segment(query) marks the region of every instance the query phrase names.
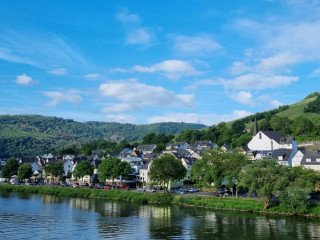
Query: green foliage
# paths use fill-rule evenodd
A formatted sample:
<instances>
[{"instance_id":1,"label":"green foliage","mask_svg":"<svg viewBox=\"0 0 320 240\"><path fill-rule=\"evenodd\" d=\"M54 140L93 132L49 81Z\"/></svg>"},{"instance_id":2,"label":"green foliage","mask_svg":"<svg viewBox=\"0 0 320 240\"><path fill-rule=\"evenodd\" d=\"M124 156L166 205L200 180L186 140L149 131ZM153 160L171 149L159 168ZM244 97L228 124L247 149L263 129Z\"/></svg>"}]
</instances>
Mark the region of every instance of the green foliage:
<instances>
[{"instance_id":1,"label":"green foliage","mask_svg":"<svg viewBox=\"0 0 320 240\"><path fill-rule=\"evenodd\" d=\"M307 96L306 96L304 100L311 98L313 98L319 96L320 94L319 92L316 92L312 93Z\"/></svg>"},{"instance_id":2,"label":"green foliage","mask_svg":"<svg viewBox=\"0 0 320 240\"><path fill-rule=\"evenodd\" d=\"M236 134L241 134L243 133L245 129L245 125L243 121L242 120L238 120L238 121L233 122L231 126L232 131Z\"/></svg>"},{"instance_id":3,"label":"green foliage","mask_svg":"<svg viewBox=\"0 0 320 240\"><path fill-rule=\"evenodd\" d=\"M2 177L5 178L11 178L11 176L16 175L17 175L18 171L18 169L19 165L15 158L12 157L8 159L5 165L2 169Z\"/></svg>"},{"instance_id":4,"label":"green foliage","mask_svg":"<svg viewBox=\"0 0 320 240\"><path fill-rule=\"evenodd\" d=\"M289 134L291 130L290 128L291 124L291 121L286 117L273 116L270 121L270 127L271 127L273 131L281 132L287 134Z\"/></svg>"},{"instance_id":5,"label":"green foliage","mask_svg":"<svg viewBox=\"0 0 320 240\"><path fill-rule=\"evenodd\" d=\"M298 116L300 117L295 118L293 123L292 128L295 134L298 135L308 136L312 131L313 129L313 125L312 121L302 116Z\"/></svg>"},{"instance_id":6,"label":"green foliage","mask_svg":"<svg viewBox=\"0 0 320 240\"><path fill-rule=\"evenodd\" d=\"M200 124L178 123L158 123L146 125L139 125L115 123L103 122L86 122L82 123L71 120L54 117L50 117L35 115L0 115L0 157L6 157L13 156L17 157L26 156L34 156L41 155L46 152L51 148L58 152L62 149L75 144L78 147L83 144L99 139L106 139L110 142L119 142L124 139L128 141L140 141L146 134L151 132L168 134L172 137L175 134L187 129L199 129L207 126ZM84 153L89 155L90 149L83 150ZM61 153L75 153L68 150ZM101 149L110 148L107 145Z\"/></svg>"},{"instance_id":7,"label":"green foliage","mask_svg":"<svg viewBox=\"0 0 320 240\"><path fill-rule=\"evenodd\" d=\"M319 115L320 111L320 95L318 94L315 100L307 104L308 105L304 108L304 112L318 113Z\"/></svg>"},{"instance_id":8,"label":"green foliage","mask_svg":"<svg viewBox=\"0 0 320 240\"><path fill-rule=\"evenodd\" d=\"M160 157L155 159L151 162L150 170L149 171L149 177L152 182L157 183L162 186L164 186L164 191L166 191L171 180L172 181L176 181L180 180L184 178L186 174L186 170L181 161L181 160L176 159L171 155L164 155Z\"/></svg>"},{"instance_id":9,"label":"green foliage","mask_svg":"<svg viewBox=\"0 0 320 240\"><path fill-rule=\"evenodd\" d=\"M32 177L33 173L32 167L31 164L27 163L25 163L19 167L18 170L18 178L19 180L28 179Z\"/></svg>"},{"instance_id":10,"label":"green foliage","mask_svg":"<svg viewBox=\"0 0 320 240\"><path fill-rule=\"evenodd\" d=\"M284 191L288 187L294 176L287 166L279 166L276 160L268 160L260 160L253 164L247 165L240 174L240 180L239 185L248 188L250 192L256 191L256 192L262 199L264 203L264 209L268 208L271 198L277 193Z\"/></svg>"},{"instance_id":11,"label":"green foliage","mask_svg":"<svg viewBox=\"0 0 320 240\"><path fill-rule=\"evenodd\" d=\"M213 182L215 187L220 187L223 181L230 188L236 187L236 183L240 180L239 175L241 171L246 165L250 163L247 159L246 156L236 151L231 152L227 151L223 151L219 149L214 150L209 150L203 155L202 159L193 164L190 171L191 179L196 181L197 186L204 187L210 187Z\"/></svg>"},{"instance_id":12,"label":"green foliage","mask_svg":"<svg viewBox=\"0 0 320 240\"><path fill-rule=\"evenodd\" d=\"M73 176L77 179L78 178L82 178L87 175L91 176L92 175L94 170L89 161L81 161L80 163L76 165L73 172Z\"/></svg>"},{"instance_id":13,"label":"green foliage","mask_svg":"<svg viewBox=\"0 0 320 240\"><path fill-rule=\"evenodd\" d=\"M47 164L44 166L44 170L46 174L46 175L50 175L54 177L59 177L63 175L64 173L63 163L61 162L52 162Z\"/></svg>"},{"instance_id":14,"label":"green foliage","mask_svg":"<svg viewBox=\"0 0 320 240\"><path fill-rule=\"evenodd\" d=\"M114 157L109 157L107 158L102 160L102 162L99 166L99 178L100 182L104 182L107 180L105 179L110 179L113 181L121 176L125 178L128 176L131 170L130 164L124 161L122 161L118 158Z\"/></svg>"},{"instance_id":15,"label":"green foliage","mask_svg":"<svg viewBox=\"0 0 320 240\"><path fill-rule=\"evenodd\" d=\"M290 188L289 190L282 194L281 193L280 200L280 206L284 207L287 211L295 214L298 213L304 213L307 211L309 203L308 203L307 199L307 195L306 191L300 188Z\"/></svg>"}]
</instances>

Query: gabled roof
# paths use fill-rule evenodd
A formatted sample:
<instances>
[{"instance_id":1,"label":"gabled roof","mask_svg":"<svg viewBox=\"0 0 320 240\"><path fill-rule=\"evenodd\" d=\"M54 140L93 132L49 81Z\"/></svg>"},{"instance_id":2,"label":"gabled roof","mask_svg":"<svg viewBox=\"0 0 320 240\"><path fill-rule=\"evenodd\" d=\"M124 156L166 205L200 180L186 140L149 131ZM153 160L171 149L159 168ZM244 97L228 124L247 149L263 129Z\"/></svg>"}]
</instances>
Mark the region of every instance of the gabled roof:
<instances>
[{"instance_id":1,"label":"gabled roof","mask_svg":"<svg viewBox=\"0 0 320 240\"><path fill-rule=\"evenodd\" d=\"M292 144L293 140L295 140L295 138L293 137L281 137L280 140L280 144Z\"/></svg>"},{"instance_id":2,"label":"gabled roof","mask_svg":"<svg viewBox=\"0 0 320 240\"><path fill-rule=\"evenodd\" d=\"M269 131L260 131L263 133L271 139L272 139L278 143L280 144L280 140L281 138L285 138L286 137L283 133L279 132Z\"/></svg>"},{"instance_id":3,"label":"gabled roof","mask_svg":"<svg viewBox=\"0 0 320 240\"><path fill-rule=\"evenodd\" d=\"M320 165L320 150L306 150L304 153L304 155L301 161L301 164L304 165ZM308 159L312 160L309 162L307 162L307 158ZM318 158L318 162L317 160Z\"/></svg>"},{"instance_id":4,"label":"gabled roof","mask_svg":"<svg viewBox=\"0 0 320 240\"><path fill-rule=\"evenodd\" d=\"M140 170L148 170L148 168L149 164L153 161L152 160L148 160L146 163L141 166Z\"/></svg>"},{"instance_id":5,"label":"gabled roof","mask_svg":"<svg viewBox=\"0 0 320 240\"><path fill-rule=\"evenodd\" d=\"M156 144L150 144L148 145L138 145L136 148L137 151L152 151L156 146Z\"/></svg>"}]
</instances>

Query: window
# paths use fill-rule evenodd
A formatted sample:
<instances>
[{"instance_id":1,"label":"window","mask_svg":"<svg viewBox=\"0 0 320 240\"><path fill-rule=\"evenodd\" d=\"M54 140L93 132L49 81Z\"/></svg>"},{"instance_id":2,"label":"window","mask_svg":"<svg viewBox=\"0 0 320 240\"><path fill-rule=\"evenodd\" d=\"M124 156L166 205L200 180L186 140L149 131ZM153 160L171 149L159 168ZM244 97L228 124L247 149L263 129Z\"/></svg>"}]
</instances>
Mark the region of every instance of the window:
<instances>
[{"instance_id":1,"label":"window","mask_svg":"<svg viewBox=\"0 0 320 240\"><path fill-rule=\"evenodd\" d=\"M320 158L316 158L316 162L320 162Z\"/></svg>"},{"instance_id":2,"label":"window","mask_svg":"<svg viewBox=\"0 0 320 240\"><path fill-rule=\"evenodd\" d=\"M259 133L259 139L262 139L262 135L263 134Z\"/></svg>"},{"instance_id":3,"label":"window","mask_svg":"<svg viewBox=\"0 0 320 240\"><path fill-rule=\"evenodd\" d=\"M306 162L311 162L311 158L306 158Z\"/></svg>"}]
</instances>

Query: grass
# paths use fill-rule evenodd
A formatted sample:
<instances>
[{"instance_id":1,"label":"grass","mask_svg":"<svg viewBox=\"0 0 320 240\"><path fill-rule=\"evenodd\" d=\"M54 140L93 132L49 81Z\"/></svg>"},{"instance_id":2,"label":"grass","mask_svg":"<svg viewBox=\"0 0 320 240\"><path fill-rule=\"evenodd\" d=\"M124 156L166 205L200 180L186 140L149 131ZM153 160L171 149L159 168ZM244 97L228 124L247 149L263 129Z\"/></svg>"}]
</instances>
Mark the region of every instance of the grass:
<instances>
[{"instance_id":1,"label":"grass","mask_svg":"<svg viewBox=\"0 0 320 240\"><path fill-rule=\"evenodd\" d=\"M311 98L310 98L300 101L289 106L289 108L277 114L276 115L280 117L287 117L291 120L292 120L297 117L303 115L303 116L311 120L318 114L312 113L304 113L304 107L310 102L314 101L316 98L317 97L313 97Z\"/></svg>"},{"instance_id":2,"label":"grass","mask_svg":"<svg viewBox=\"0 0 320 240\"><path fill-rule=\"evenodd\" d=\"M0 191L25 193L44 194L67 197L80 197L87 198L92 197L102 199L118 200L135 202L145 204L151 203L172 204L176 204L186 206L198 207L241 212L258 213L282 214L295 215L284 209L277 203L274 201L266 211L263 210L263 203L260 199L244 198L221 197L188 195L181 195L157 193L146 193L129 191L113 190L107 190L84 188L66 188L55 186L45 187L47 186L35 186L13 185L0 185ZM308 209L304 216L313 216L320 217L320 204L311 203Z\"/></svg>"}]
</instances>

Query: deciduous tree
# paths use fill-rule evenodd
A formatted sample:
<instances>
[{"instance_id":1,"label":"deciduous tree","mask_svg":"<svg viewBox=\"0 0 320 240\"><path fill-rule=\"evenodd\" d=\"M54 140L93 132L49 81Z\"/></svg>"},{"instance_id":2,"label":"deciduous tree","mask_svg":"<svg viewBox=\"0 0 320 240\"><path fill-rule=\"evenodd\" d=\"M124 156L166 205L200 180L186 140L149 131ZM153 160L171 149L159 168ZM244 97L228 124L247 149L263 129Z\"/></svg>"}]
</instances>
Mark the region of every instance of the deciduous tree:
<instances>
[{"instance_id":1,"label":"deciduous tree","mask_svg":"<svg viewBox=\"0 0 320 240\"><path fill-rule=\"evenodd\" d=\"M15 158L14 159L13 157L8 159L5 165L2 169L2 177L7 178L11 178L11 176L16 175L17 175L19 165Z\"/></svg>"},{"instance_id":2,"label":"deciduous tree","mask_svg":"<svg viewBox=\"0 0 320 240\"><path fill-rule=\"evenodd\" d=\"M19 180L28 179L32 177L33 173L32 167L31 164L27 163L25 163L19 167L18 170L18 178Z\"/></svg>"},{"instance_id":3,"label":"deciduous tree","mask_svg":"<svg viewBox=\"0 0 320 240\"><path fill-rule=\"evenodd\" d=\"M83 160L85 161L82 161L78 164L75 167L73 172L73 176L76 178L82 178L82 182L83 181L83 177L87 175L91 176L92 175L94 170L89 161Z\"/></svg>"},{"instance_id":4,"label":"deciduous tree","mask_svg":"<svg viewBox=\"0 0 320 240\"><path fill-rule=\"evenodd\" d=\"M152 182L158 183L163 186L164 186L164 192L167 192L168 190L169 183L172 181L176 181L180 180L184 178L186 174L186 170L181 161L181 160L176 159L171 155L164 155L160 157L155 159L151 162L151 164L149 172L149 177Z\"/></svg>"}]
</instances>

